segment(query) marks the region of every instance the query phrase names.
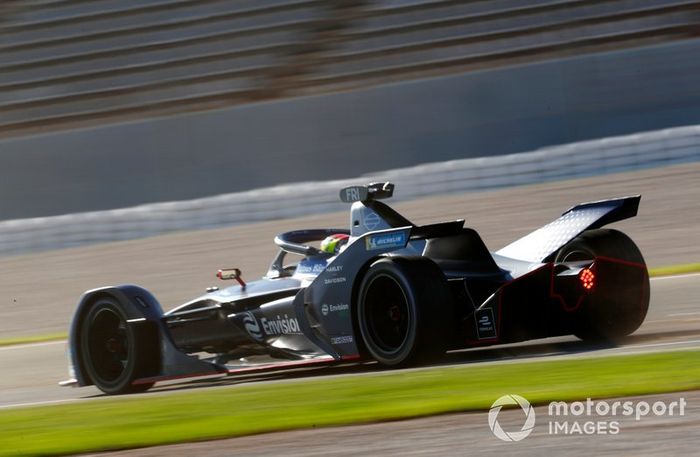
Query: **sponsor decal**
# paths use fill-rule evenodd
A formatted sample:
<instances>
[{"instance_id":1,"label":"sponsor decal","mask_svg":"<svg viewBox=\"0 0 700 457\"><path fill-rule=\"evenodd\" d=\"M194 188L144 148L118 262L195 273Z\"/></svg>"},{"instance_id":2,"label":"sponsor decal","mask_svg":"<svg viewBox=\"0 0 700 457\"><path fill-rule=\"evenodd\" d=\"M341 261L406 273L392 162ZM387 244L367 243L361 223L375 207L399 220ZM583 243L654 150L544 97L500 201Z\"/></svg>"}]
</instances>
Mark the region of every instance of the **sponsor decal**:
<instances>
[{"instance_id":1,"label":"sponsor decal","mask_svg":"<svg viewBox=\"0 0 700 457\"><path fill-rule=\"evenodd\" d=\"M335 284L347 282L345 277L336 277L334 278L329 278L324 280L324 284L328 285L331 284Z\"/></svg>"},{"instance_id":2,"label":"sponsor decal","mask_svg":"<svg viewBox=\"0 0 700 457\"><path fill-rule=\"evenodd\" d=\"M484 308L476 311L474 315L475 317L477 329L477 335L479 339L485 339L494 338L497 336L496 331L494 320L493 311L491 308Z\"/></svg>"},{"instance_id":3,"label":"sponsor decal","mask_svg":"<svg viewBox=\"0 0 700 457\"><path fill-rule=\"evenodd\" d=\"M245 312L242 321L246 330L251 337L257 341L263 341L264 337L262 330L257 320L252 312Z\"/></svg>"},{"instance_id":4,"label":"sponsor decal","mask_svg":"<svg viewBox=\"0 0 700 457\"><path fill-rule=\"evenodd\" d=\"M343 265L332 265L328 267L325 270L331 273L335 273L342 272L343 268Z\"/></svg>"},{"instance_id":5,"label":"sponsor decal","mask_svg":"<svg viewBox=\"0 0 700 457\"><path fill-rule=\"evenodd\" d=\"M264 341L266 336L276 336L290 334L301 334L299 324L296 318L290 317L286 314L282 317L278 315L274 318L270 319L263 317L258 320L252 312L244 312L242 321L245 329L252 338L260 342Z\"/></svg>"},{"instance_id":6,"label":"sponsor decal","mask_svg":"<svg viewBox=\"0 0 700 457\"><path fill-rule=\"evenodd\" d=\"M353 337L349 335L343 335L345 336L341 336L331 337L331 344L343 344L352 343L353 341Z\"/></svg>"},{"instance_id":7,"label":"sponsor decal","mask_svg":"<svg viewBox=\"0 0 700 457\"><path fill-rule=\"evenodd\" d=\"M326 266L325 263L316 263L312 265L306 263L304 264L300 264L297 268L296 273L301 274L319 274L324 271Z\"/></svg>"},{"instance_id":8,"label":"sponsor decal","mask_svg":"<svg viewBox=\"0 0 700 457\"><path fill-rule=\"evenodd\" d=\"M321 311L324 316L326 316L330 313L337 312L349 311L350 307L349 304L341 303L339 304L333 304L329 305L324 303L321 307Z\"/></svg>"},{"instance_id":9,"label":"sponsor decal","mask_svg":"<svg viewBox=\"0 0 700 457\"><path fill-rule=\"evenodd\" d=\"M386 233L367 236L365 239L366 250L374 250L392 248L401 248L406 245L407 241L405 232L395 232L393 233Z\"/></svg>"},{"instance_id":10,"label":"sponsor decal","mask_svg":"<svg viewBox=\"0 0 700 457\"><path fill-rule=\"evenodd\" d=\"M349 187L345 189L345 197L347 201L360 201L361 197L361 196L359 188L355 187Z\"/></svg>"},{"instance_id":11,"label":"sponsor decal","mask_svg":"<svg viewBox=\"0 0 700 457\"><path fill-rule=\"evenodd\" d=\"M365 227L368 231L372 231L378 227L380 223L380 219L378 215L374 212L370 212L365 214L364 218L363 223Z\"/></svg>"},{"instance_id":12,"label":"sponsor decal","mask_svg":"<svg viewBox=\"0 0 700 457\"><path fill-rule=\"evenodd\" d=\"M289 318L285 313L284 317L277 316L273 319L269 319L264 317L260 319L265 334L272 336L291 334L296 334L300 333L300 328L297 319L293 317Z\"/></svg>"}]
</instances>

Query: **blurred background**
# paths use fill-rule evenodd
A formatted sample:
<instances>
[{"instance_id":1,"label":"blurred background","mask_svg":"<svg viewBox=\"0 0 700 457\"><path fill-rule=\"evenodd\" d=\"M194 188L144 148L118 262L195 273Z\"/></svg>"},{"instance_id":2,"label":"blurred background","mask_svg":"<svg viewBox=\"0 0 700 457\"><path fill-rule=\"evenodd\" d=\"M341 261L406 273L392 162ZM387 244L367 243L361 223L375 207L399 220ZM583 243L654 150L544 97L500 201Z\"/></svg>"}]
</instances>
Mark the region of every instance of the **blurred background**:
<instances>
[{"instance_id":1,"label":"blurred background","mask_svg":"<svg viewBox=\"0 0 700 457\"><path fill-rule=\"evenodd\" d=\"M690 245L700 245L697 192L700 182L700 58L700 1L648 0L152 0L4 0L0 5L0 254L3 334L10 336L65 329L75 300L84 289L117 282L136 282L153 289L166 308L208 285L214 270L226 262L247 267L252 277L263 272L274 249L269 239L276 232L301 226L347 223L336 191L344 182L363 183L375 178L396 181L398 199L416 220L465 216L494 250L582 200L645 192L640 218L628 223L653 265L698 261ZM53 317L36 324L31 316L46 308ZM278 220L310 214L322 215L282 223Z\"/></svg>"}]
</instances>

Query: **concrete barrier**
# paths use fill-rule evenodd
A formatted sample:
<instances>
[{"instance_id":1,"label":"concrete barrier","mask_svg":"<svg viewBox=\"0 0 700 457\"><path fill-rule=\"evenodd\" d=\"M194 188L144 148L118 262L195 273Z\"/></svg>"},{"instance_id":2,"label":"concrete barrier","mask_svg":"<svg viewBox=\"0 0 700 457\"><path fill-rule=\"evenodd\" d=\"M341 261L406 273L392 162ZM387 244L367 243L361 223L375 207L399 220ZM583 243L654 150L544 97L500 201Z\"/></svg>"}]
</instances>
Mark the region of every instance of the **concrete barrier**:
<instances>
[{"instance_id":1,"label":"concrete barrier","mask_svg":"<svg viewBox=\"0 0 700 457\"><path fill-rule=\"evenodd\" d=\"M390 180L397 185L395 200L401 201L429 195L504 187L661 166L700 160L700 126L688 126L545 148L530 152L499 156L447 161L391 170L346 180L297 183L191 200L141 205L124 209L80 213L58 216L12 220L0 222L0 255L11 255L112 241L140 238L176 231L215 228L258 221L278 219L344 209L338 198L338 190L345 185Z\"/></svg>"}]
</instances>

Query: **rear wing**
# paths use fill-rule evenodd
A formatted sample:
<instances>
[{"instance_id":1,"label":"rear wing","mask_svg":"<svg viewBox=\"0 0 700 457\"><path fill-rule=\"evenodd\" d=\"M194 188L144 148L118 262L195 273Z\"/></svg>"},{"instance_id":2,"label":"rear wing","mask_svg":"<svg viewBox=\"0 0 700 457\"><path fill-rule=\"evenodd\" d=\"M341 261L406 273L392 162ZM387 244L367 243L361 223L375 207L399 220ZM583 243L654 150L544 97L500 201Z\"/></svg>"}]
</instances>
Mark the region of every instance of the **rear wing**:
<instances>
[{"instance_id":1,"label":"rear wing","mask_svg":"<svg viewBox=\"0 0 700 457\"><path fill-rule=\"evenodd\" d=\"M558 250L585 230L595 229L611 223L633 217L637 215L641 195L632 196L580 204L565 211L562 216L550 223L519 239L499 250L496 254L506 257L531 262L546 262L551 260Z\"/></svg>"}]
</instances>

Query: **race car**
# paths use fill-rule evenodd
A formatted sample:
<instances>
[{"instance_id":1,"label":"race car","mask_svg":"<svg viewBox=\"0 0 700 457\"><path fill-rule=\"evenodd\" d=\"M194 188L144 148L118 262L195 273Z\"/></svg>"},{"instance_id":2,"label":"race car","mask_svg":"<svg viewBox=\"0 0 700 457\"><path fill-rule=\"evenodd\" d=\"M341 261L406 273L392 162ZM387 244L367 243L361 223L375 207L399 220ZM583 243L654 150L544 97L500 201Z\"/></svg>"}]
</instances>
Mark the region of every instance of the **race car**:
<instances>
[{"instance_id":1,"label":"race car","mask_svg":"<svg viewBox=\"0 0 700 457\"><path fill-rule=\"evenodd\" d=\"M150 292L132 284L88 290L81 298L70 327L69 358L73 378L64 385L94 385L108 395L144 391L160 381L199 376L227 375L310 365L372 360L391 368L436 362L446 351L572 334L586 340L612 340L632 333L643 323L649 306L649 276L644 260L635 243L623 233L601 226L637 215L640 195L580 204L564 212L561 217L497 251L491 253L475 230L464 227L464 219L417 226L380 200L392 197L394 185L388 182L342 188L340 200L351 204L349 229L314 229L285 232L273 239L279 250L264 278L246 283L238 268L220 269L217 277L237 282L226 288L209 287L207 293L166 312Z\"/></svg>"}]
</instances>

